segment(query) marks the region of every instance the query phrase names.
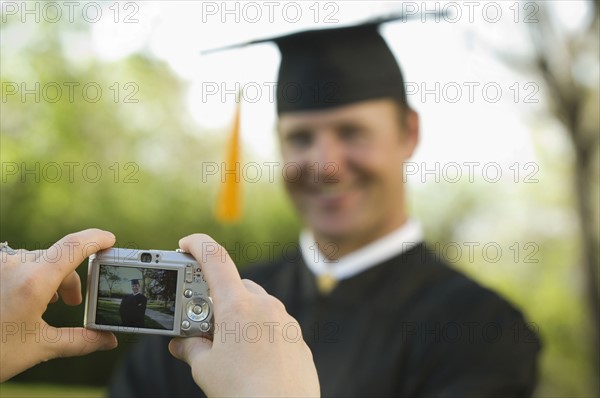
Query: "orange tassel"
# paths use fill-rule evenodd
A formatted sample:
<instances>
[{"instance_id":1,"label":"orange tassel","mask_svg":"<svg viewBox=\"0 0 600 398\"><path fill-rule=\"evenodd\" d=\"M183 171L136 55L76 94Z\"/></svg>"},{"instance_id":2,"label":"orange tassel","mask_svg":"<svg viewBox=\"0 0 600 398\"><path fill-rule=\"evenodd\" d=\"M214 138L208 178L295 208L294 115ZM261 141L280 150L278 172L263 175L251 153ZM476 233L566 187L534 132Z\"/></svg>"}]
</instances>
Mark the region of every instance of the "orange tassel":
<instances>
[{"instance_id":1,"label":"orange tassel","mask_svg":"<svg viewBox=\"0 0 600 398\"><path fill-rule=\"evenodd\" d=\"M233 222L238 221L241 217L241 175L240 152L240 119L241 97L237 102L234 122L228 145L225 166L224 181L222 181L218 198L216 218L222 222Z\"/></svg>"}]
</instances>

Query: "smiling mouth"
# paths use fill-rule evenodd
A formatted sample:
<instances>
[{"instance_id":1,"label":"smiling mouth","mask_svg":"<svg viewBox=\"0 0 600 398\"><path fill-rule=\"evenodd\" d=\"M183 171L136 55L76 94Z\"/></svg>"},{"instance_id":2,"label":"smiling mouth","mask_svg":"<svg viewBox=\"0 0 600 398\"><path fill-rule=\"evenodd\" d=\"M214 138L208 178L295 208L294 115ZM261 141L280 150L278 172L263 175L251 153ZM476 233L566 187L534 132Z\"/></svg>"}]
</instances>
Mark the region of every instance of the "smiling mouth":
<instances>
[{"instance_id":1,"label":"smiling mouth","mask_svg":"<svg viewBox=\"0 0 600 398\"><path fill-rule=\"evenodd\" d=\"M343 197L345 195L356 191L360 187L356 182L351 184L326 184L310 186L306 191L308 195L322 199L334 199Z\"/></svg>"}]
</instances>

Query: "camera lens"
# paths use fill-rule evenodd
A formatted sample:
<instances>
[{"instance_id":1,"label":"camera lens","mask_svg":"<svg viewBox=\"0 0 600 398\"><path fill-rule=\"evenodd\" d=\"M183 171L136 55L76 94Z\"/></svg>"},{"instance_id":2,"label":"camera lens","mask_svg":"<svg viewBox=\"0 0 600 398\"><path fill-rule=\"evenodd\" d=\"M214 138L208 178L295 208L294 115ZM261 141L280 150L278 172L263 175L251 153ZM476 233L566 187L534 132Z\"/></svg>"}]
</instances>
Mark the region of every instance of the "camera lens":
<instances>
[{"instance_id":1,"label":"camera lens","mask_svg":"<svg viewBox=\"0 0 600 398\"><path fill-rule=\"evenodd\" d=\"M142 253L140 258L141 260L141 262L148 263L150 263L152 261L152 257L151 253L144 252L146 253Z\"/></svg>"}]
</instances>

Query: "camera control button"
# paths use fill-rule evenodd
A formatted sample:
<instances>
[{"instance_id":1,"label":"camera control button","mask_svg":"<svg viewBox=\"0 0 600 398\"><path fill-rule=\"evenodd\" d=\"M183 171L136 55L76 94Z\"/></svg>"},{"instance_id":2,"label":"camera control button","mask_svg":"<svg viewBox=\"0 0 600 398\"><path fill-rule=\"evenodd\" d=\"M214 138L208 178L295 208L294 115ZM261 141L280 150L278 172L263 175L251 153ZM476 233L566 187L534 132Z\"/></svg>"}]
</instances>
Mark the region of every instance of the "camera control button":
<instances>
[{"instance_id":1,"label":"camera control button","mask_svg":"<svg viewBox=\"0 0 600 398\"><path fill-rule=\"evenodd\" d=\"M190 328L190 322L187 320L183 320L185 321L182 321L181 325L182 329L186 330Z\"/></svg>"},{"instance_id":2,"label":"camera control button","mask_svg":"<svg viewBox=\"0 0 600 398\"><path fill-rule=\"evenodd\" d=\"M200 324L200 330L203 332L207 332L210 328L210 324L208 322L204 322Z\"/></svg>"},{"instance_id":3,"label":"camera control button","mask_svg":"<svg viewBox=\"0 0 600 398\"><path fill-rule=\"evenodd\" d=\"M189 319L193 321L199 322L203 321L209 317L210 311L210 306L206 301L202 300L194 301L188 303L187 308L187 314Z\"/></svg>"},{"instance_id":4,"label":"camera control button","mask_svg":"<svg viewBox=\"0 0 600 398\"><path fill-rule=\"evenodd\" d=\"M185 281L186 283L190 283L193 282L193 268L191 265L187 265L185 271Z\"/></svg>"},{"instance_id":5,"label":"camera control button","mask_svg":"<svg viewBox=\"0 0 600 398\"><path fill-rule=\"evenodd\" d=\"M191 298L193 296L193 292L189 289L186 289L184 292L184 296L187 298Z\"/></svg>"}]
</instances>

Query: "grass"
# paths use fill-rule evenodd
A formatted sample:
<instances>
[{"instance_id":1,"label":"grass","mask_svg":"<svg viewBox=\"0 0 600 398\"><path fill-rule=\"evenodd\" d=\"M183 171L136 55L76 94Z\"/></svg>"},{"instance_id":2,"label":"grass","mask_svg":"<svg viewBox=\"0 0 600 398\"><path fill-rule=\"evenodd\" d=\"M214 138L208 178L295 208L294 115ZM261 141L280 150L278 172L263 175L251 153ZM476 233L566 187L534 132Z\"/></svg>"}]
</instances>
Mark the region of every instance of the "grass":
<instances>
[{"instance_id":1,"label":"grass","mask_svg":"<svg viewBox=\"0 0 600 398\"><path fill-rule=\"evenodd\" d=\"M146 328L159 329L165 330L166 328L161 325L147 316L145 316L144 324Z\"/></svg>"},{"instance_id":2,"label":"grass","mask_svg":"<svg viewBox=\"0 0 600 398\"><path fill-rule=\"evenodd\" d=\"M119 313L119 303L107 300L99 299L98 302L96 317L96 322L99 324L106 325L121 326L121 321Z\"/></svg>"},{"instance_id":3,"label":"grass","mask_svg":"<svg viewBox=\"0 0 600 398\"><path fill-rule=\"evenodd\" d=\"M171 311L170 306L166 307L165 307L163 302L151 302L153 303L148 302L147 307L147 308L155 310L163 313L169 315L173 316L173 311Z\"/></svg>"},{"instance_id":4,"label":"grass","mask_svg":"<svg viewBox=\"0 0 600 398\"><path fill-rule=\"evenodd\" d=\"M106 396L106 391L104 387L74 386L68 386L48 384L31 384L6 382L0 385L0 397L3 398L64 398L100 398Z\"/></svg>"},{"instance_id":5,"label":"grass","mask_svg":"<svg viewBox=\"0 0 600 398\"><path fill-rule=\"evenodd\" d=\"M102 325L121 326L121 321L119 313L119 303L117 302L99 299L98 302L96 317L96 323ZM144 324L146 328L159 329L165 329L162 325L157 322L152 320L147 314L144 319Z\"/></svg>"}]
</instances>

